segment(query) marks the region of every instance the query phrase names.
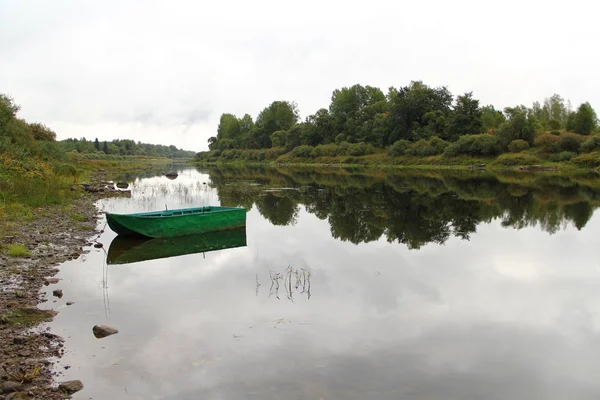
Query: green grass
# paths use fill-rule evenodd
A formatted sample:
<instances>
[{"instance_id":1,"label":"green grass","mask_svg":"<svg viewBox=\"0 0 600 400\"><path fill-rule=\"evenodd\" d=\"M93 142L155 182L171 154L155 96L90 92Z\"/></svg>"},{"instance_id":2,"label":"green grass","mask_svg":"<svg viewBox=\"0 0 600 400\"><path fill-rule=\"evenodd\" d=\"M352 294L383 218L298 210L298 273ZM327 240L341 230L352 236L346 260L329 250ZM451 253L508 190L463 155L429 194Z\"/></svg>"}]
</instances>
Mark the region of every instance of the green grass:
<instances>
[{"instance_id":1,"label":"green grass","mask_svg":"<svg viewBox=\"0 0 600 400\"><path fill-rule=\"evenodd\" d=\"M55 312L48 310L42 310L35 308L23 308L19 309L9 310L0 316L1 318L5 320L7 325L17 325L27 327L39 325L42 322L49 321L55 316Z\"/></svg>"},{"instance_id":2,"label":"green grass","mask_svg":"<svg viewBox=\"0 0 600 400\"><path fill-rule=\"evenodd\" d=\"M6 251L9 256L16 257L30 257L32 253L25 246L21 244L10 244L6 246Z\"/></svg>"}]
</instances>

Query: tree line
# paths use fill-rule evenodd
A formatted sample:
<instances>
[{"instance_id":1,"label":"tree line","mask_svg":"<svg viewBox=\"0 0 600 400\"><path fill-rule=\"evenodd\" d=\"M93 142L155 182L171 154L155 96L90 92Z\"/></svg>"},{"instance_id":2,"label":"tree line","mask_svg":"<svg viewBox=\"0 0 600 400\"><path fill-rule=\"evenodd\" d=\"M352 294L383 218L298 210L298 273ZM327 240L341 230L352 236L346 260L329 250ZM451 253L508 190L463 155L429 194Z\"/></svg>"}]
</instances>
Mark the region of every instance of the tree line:
<instances>
[{"instance_id":1,"label":"tree line","mask_svg":"<svg viewBox=\"0 0 600 400\"><path fill-rule=\"evenodd\" d=\"M50 128L40 123L31 123L17 117L20 107L9 95L0 94L0 154L4 153L22 156L48 156L60 159L66 153L73 152L80 153L116 155L125 156L129 155L150 156L173 158L192 158L196 152L179 149L173 145L169 146L149 144L127 139L120 139L100 142L97 138L91 142L85 138L56 141L56 133Z\"/></svg>"},{"instance_id":2,"label":"tree line","mask_svg":"<svg viewBox=\"0 0 600 400\"><path fill-rule=\"evenodd\" d=\"M97 137L93 142L83 138L78 139L74 138L70 138L60 142L63 148L67 151L73 151L79 153L118 155L125 156L129 155L150 156L173 158L190 158L194 156L196 152L180 149L173 145L167 146L144 143L128 139L117 139L110 141L99 141Z\"/></svg>"},{"instance_id":3,"label":"tree line","mask_svg":"<svg viewBox=\"0 0 600 400\"><path fill-rule=\"evenodd\" d=\"M275 101L259 113L254 121L248 113L241 117L227 113L221 116L216 135L208 139L210 152L200 153L196 157L219 156L228 150L239 149L280 149L279 154L303 147L296 155L306 156L317 147L321 147L323 155L336 155L331 145L350 145L348 152L363 155L373 148L395 148L392 155L401 155L418 143L413 155L422 156L440 154L453 144L460 142L450 153L498 154L508 150L511 143L518 140L516 147L533 146L537 136L545 132L558 136L563 132L570 132L581 135L590 135L598 132L598 118L592 106L587 101L575 109L559 95L554 95L529 107L521 105L498 110L492 105L481 106L479 101L470 92L455 96L445 87L431 87L420 81L413 81L408 86L397 88L391 87L386 94L377 87L357 85L334 90L328 108L323 108L301 121L296 103L287 101Z\"/></svg>"}]
</instances>

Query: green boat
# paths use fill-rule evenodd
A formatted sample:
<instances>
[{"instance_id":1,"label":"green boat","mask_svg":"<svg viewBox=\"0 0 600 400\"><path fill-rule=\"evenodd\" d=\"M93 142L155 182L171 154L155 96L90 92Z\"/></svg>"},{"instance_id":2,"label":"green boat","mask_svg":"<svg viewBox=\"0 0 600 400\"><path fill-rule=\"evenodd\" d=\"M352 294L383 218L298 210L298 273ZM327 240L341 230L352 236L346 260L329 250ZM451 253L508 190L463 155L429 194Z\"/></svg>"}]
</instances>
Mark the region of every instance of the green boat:
<instances>
[{"instance_id":1,"label":"green boat","mask_svg":"<svg viewBox=\"0 0 600 400\"><path fill-rule=\"evenodd\" d=\"M106 214L108 224L112 230L119 235L128 236L141 236L153 238L158 238L189 235L211 232L228 230L245 227L246 221L246 209L242 208L211 206L183 209L131 214Z\"/></svg>"},{"instance_id":2,"label":"green boat","mask_svg":"<svg viewBox=\"0 0 600 400\"><path fill-rule=\"evenodd\" d=\"M196 235L179 236L166 238L151 238L124 236L119 235L113 239L108 250L107 259L107 264L124 264L151 260L198 253L204 253L212 251L246 246L246 230L244 228Z\"/></svg>"}]
</instances>

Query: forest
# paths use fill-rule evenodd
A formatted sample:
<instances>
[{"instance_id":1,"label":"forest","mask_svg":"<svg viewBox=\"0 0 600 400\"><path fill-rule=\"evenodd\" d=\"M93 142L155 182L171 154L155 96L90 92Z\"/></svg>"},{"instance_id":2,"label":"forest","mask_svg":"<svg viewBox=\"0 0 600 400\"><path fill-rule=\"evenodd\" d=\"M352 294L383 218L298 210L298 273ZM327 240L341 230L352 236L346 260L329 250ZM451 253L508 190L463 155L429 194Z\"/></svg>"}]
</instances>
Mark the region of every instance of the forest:
<instances>
[{"instance_id":1,"label":"forest","mask_svg":"<svg viewBox=\"0 0 600 400\"><path fill-rule=\"evenodd\" d=\"M312 159L321 157L356 156L383 153L390 157L410 156L417 157L442 156L446 157L469 156L495 157L504 153L520 153L526 151L528 157L548 158L553 161L567 161L583 153L590 153L600 148L597 114L589 103L583 103L575 109L559 95L555 94L541 102L534 102L531 107L520 105L497 110L493 105L482 106L471 92L455 96L445 87L431 87L419 81L413 81L408 86L397 88L391 87L386 94L380 88L358 85L334 90L328 108L322 108L301 121L297 104L287 101L275 101L261 111L254 121L248 113L240 117L228 113L221 116L216 135L208 139L209 151L197 153L196 160L274 160L285 154L299 158ZM527 158L522 154L508 158Z\"/></svg>"}]
</instances>

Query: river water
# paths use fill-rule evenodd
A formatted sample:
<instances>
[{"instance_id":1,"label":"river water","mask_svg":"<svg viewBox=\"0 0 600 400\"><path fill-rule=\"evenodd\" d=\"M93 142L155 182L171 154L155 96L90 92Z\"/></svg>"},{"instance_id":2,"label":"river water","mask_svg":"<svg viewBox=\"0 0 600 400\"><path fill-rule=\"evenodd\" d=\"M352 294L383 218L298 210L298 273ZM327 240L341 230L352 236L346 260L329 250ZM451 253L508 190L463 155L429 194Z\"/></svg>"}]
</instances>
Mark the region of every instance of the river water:
<instances>
[{"instance_id":1,"label":"river water","mask_svg":"<svg viewBox=\"0 0 600 400\"><path fill-rule=\"evenodd\" d=\"M600 395L600 245L600 218L594 211L600 203L600 187L595 176L582 175L569 178L546 174L489 174L481 172L395 172L346 170L221 168L206 169L179 169L179 178L129 176L133 196L99 201L100 211L124 213L213 205L242 206L248 209L246 230L229 237L230 248L188 254L191 247L151 243L141 250L120 245L113 232L100 221L103 231L98 240L106 246L61 266L59 286L66 294L53 305L60 313L51 324L53 331L65 337L67 352L57 365L61 380L81 379L86 387L74 399L488 399L597 399ZM113 325L120 333L103 339L94 338L91 327L97 324Z\"/></svg>"}]
</instances>

